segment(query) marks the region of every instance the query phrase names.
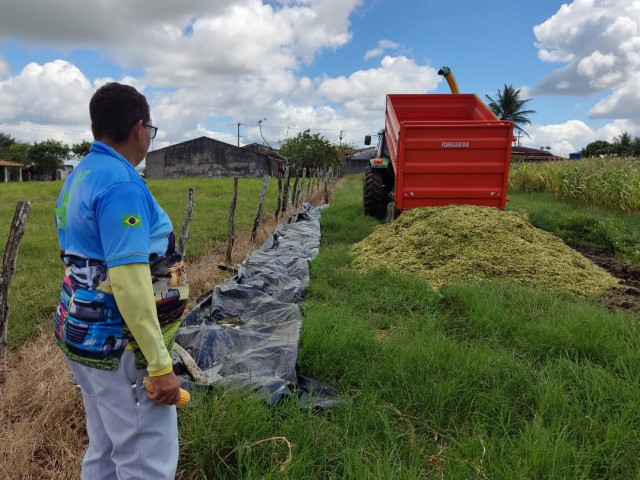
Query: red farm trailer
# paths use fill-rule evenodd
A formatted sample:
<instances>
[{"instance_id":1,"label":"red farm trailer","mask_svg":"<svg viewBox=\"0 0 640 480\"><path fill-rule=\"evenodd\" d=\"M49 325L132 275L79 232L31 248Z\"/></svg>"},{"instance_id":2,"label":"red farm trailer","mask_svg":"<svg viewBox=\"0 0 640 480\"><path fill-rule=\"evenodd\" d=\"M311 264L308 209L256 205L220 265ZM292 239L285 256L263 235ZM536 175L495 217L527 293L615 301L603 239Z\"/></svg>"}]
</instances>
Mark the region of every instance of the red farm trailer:
<instances>
[{"instance_id":1,"label":"red farm trailer","mask_svg":"<svg viewBox=\"0 0 640 480\"><path fill-rule=\"evenodd\" d=\"M505 208L513 129L512 121L499 120L489 108L474 94L391 94L386 97L385 129L379 133L377 154L364 173L363 206L366 214L392 221L403 210L426 206L441 206L451 204L465 204ZM371 144L371 136L366 136L365 144Z\"/></svg>"}]
</instances>

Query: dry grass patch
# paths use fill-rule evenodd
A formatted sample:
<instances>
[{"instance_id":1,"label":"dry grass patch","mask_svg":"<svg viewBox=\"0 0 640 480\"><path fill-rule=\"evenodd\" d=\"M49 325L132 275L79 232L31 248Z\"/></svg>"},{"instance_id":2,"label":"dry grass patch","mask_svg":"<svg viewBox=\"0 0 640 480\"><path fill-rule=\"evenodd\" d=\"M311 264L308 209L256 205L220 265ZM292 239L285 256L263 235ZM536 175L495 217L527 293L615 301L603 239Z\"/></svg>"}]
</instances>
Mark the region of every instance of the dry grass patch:
<instances>
[{"instance_id":1,"label":"dry grass patch","mask_svg":"<svg viewBox=\"0 0 640 480\"><path fill-rule=\"evenodd\" d=\"M0 476L5 480L22 479L53 480L79 478L81 458L87 441L81 393L71 382L71 374L62 355L53 341L51 330L41 333L35 340L13 352L0 368L0 470Z\"/></svg>"}]
</instances>

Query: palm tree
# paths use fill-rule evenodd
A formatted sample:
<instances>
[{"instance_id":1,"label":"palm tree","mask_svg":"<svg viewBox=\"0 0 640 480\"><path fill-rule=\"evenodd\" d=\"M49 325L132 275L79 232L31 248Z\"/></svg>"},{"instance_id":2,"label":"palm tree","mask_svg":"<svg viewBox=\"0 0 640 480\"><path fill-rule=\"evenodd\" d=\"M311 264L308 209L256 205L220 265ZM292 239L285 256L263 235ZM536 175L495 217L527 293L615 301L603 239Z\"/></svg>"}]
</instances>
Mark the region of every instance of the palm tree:
<instances>
[{"instance_id":1,"label":"palm tree","mask_svg":"<svg viewBox=\"0 0 640 480\"><path fill-rule=\"evenodd\" d=\"M618 136L614 138L613 145L614 150L616 154L621 155L631 155L633 150L633 139L631 135L627 132L623 132Z\"/></svg>"},{"instance_id":2,"label":"palm tree","mask_svg":"<svg viewBox=\"0 0 640 480\"><path fill-rule=\"evenodd\" d=\"M505 84L503 90L498 90L496 101L488 95L484 95L488 101L488 106L500 120L510 120L514 122L514 126L517 131L523 133L529 137L526 131L521 128L521 125L527 125L532 123L527 117L537 112L530 110L525 110L525 107L532 99L520 99L520 89L515 90L513 86Z\"/></svg>"}]
</instances>

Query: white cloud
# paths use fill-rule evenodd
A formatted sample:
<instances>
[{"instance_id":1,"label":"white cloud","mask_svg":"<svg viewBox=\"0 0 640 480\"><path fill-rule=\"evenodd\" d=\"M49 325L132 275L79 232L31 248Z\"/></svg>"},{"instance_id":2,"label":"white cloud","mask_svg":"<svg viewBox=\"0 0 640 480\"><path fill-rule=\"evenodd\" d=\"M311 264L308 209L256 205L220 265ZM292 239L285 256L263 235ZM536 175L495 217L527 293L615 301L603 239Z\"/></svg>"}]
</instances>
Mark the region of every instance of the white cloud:
<instances>
[{"instance_id":1,"label":"white cloud","mask_svg":"<svg viewBox=\"0 0 640 480\"><path fill-rule=\"evenodd\" d=\"M90 140L93 138L88 121L83 123L83 125L66 125L58 122L54 123L42 122L18 121L9 125L1 124L1 131L13 137L21 142L33 143L48 139L58 140L70 145L82 142L84 140Z\"/></svg>"},{"instance_id":2,"label":"white cloud","mask_svg":"<svg viewBox=\"0 0 640 480\"><path fill-rule=\"evenodd\" d=\"M624 132L638 132L640 126L636 123L626 120L616 120L596 130L579 120L571 120L561 124L543 125L534 124L525 128L531 137L520 136L520 145L538 149L542 146L550 146L552 154L568 157L570 153L578 152L592 142L599 140L613 141L615 137Z\"/></svg>"},{"instance_id":3,"label":"white cloud","mask_svg":"<svg viewBox=\"0 0 640 480\"><path fill-rule=\"evenodd\" d=\"M640 66L640 2L625 0L575 0L571 3L562 5L555 15L534 28L540 60L558 62L566 64L539 82L534 91L538 94L576 95L587 96L602 92L610 93L591 110L591 118L623 118L640 120L640 90L638 80L638 70Z\"/></svg>"},{"instance_id":4,"label":"white cloud","mask_svg":"<svg viewBox=\"0 0 640 480\"><path fill-rule=\"evenodd\" d=\"M221 133L214 130L209 129L204 125L198 124L195 129L190 130L184 133L189 139L198 138L204 136L218 140L226 143L233 144L237 144L237 136L227 133ZM240 145L243 146L242 142Z\"/></svg>"},{"instance_id":5,"label":"white cloud","mask_svg":"<svg viewBox=\"0 0 640 480\"><path fill-rule=\"evenodd\" d=\"M608 27L614 24L618 17L616 7L627 4L629 0L575 0L570 3L562 5L558 12L541 24L534 27L533 31L537 39L537 45L541 50L541 60L551 61L572 62L576 56L581 57L595 49L598 45L602 45L602 33Z\"/></svg>"},{"instance_id":6,"label":"white cloud","mask_svg":"<svg viewBox=\"0 0 640 480\"><path fill-rule=\"evenodd\" d=\"M636 132L640 131L640 125L631 121L627 120L614 120L614 121L604 126L596 131L596 135L598 140L605 140L611 142L619 135L624 132Z\"/></svg>"},{"instance_id":7,"label":"white cloud","mask_svg":"<svg viewBox=\"0 0 640 480\"><path fill-rule=\"evenodd\" d=\"M519 98L522 99L532 99L532 98L534 94L533 89L529 86L523 85L525 86L516 87L516 91L520 90Z\"/></svg>"},{"instance_id":8,"label":"white cloud","mask_svg":"<svg viewBox=\"0 0 640 480\"><path fill-rule=\"evenodd\" d=\"M125 76L120 79L116 79L108 77L98 78L93 81L93 85L96 89L102 86L107 83L112 82L117 82L134 87L142 93L147 86L141 79L130 76Z\"/></svg>"},{"instance_id":9,"label":"white cloud","mask_svg":"<svg viewBox=\"0 0 640 480\"><path fill-rule=\"evenodd\" d=\"M10 74L10 68L8 63L1 58L0 59L0 78L7 76Z\"/></svg>"},{"instance_id":10,"label":"white cloud","mask_svg":"<svg viewBox=\"0 0 640 480\"><path fill-rule=\"evenodd\" d=\"M177 2L170 0L157 0L150 4L146 2L123 0L22 0L18 2L4 2L0 19L0 37L15 38L35 43L41 42L60 47L83 45L126 45L133 32L142 30L141 23L154 26L167 25L177 25L187 28L191 19L206 15L214 15L225 9L229 2L224 0L184 0Z\"/></svg>"},{"instance_id":11,"label":"white cloud","mask_svg":"<svg viewBox=\"0 0 640 480\"><path fill-rule=\"evenodd\" d=\"M614 66L616 59L615 55L611 54L603 54L597 50L590 55L584 58L577 63L577 70L579 74L592 77L612 68Z\"/></svg>"},{"instance_id":12,"label":"white cloud","mask_svg":"<svg viewBox=\"0 0 640 480\"><path fill-rule=\"evenodd\" d=\"M362 4L364 0L302 0L304 1L292 2L292 6L283 8L278 14L293 26L295 33L295 42L293 46L293 51L296 56L301 58L306 62L310 61L318 50L326 48L335 49L344 45L351 40L352 35L349 29L350 24L349 17L358 6Z\"/></svg>"},{"instance_id":13,"label":"white cloud","mask_svg":"<svg viewBox=\"0 0 640 480\"><path fill-rule=\"evenodd\" d=\"M383 39L378 41L376 48L367 51L364 56L364 60L369 60L369 59L381 56L387 50L396 50L401 46L397 43L389 40Z\"/></svg>"},{"instance_id":14,"label":"white cloud","mask_svg":"<svg viewBox=\"0 0 640 480\"><path fill-rule=\"evenodd\" d=\"M20 73L16 76L0 81L0 103L3 107L0 111L0 121L8 120L21 121L28 119L44 122L68 122L87 123L88 117L88 103L92 90L91 84L78 68L68 62L57 60L43 65L31 63L24 67Z\"/></svg>"},{"instance_id":15,"label":"white cloud","mask_svg":"<svg viewBox=\"0 0 640 480\"><path fill-rule=\"evenodd\" d=\"M349 17L362 0L313 0L267 4L260 0L187 0L179 2L157 1L150 5L144 2L117 0L106 2L102 0L23 0L3 7L0 23L0 38L10 38L31 42L44 42L57 48L100 47L113 63L127 67L141 68L145 72L148 83L157 86L193 86L215 75L264 73L275 70L295 69L303 62L309 63L320 50L339 48L351 40Z\"/></svg>"},{"instance_id":16,"label":"white cloud","mask_svg":"<svg viewBox=\"0 0 640 480\"><path fill-rule=\"evenodd\" d=\"M49 139L61 140L70 144L92 139L88 106L91 96L98 87L115 79L111 78L99 78L91 82L75 65L63 60L56 60L42 65L35 63L28 64L16 75L0 79L0 120L3 124L1 129L22 141L34 142ZM145 88L144 82L129 76L114 81L131 85L141 91Z\"/></svg>"},{"instance_id":17,"label":"white cloud","mask_svg":"<svg viewBox=\"0 0 640 480\"><path fill-rule=\"evenodd\" d=\"M148 96L154 123L160 127L156 143L183 141L206 132L215 133L217 128L207 127L210 118L225 117L228 129L236 122L243 122L242 136L260 138L255 122L263 117L269 120L263 124L263 132L268 141L280 141L303 128L310 128L335 141L343 130L343 140L360 144L365 133L378 130L383 123L384 101L386 93L425 93L434 90L441 80L435 68L419 64L407 57L386 57L382 58L379 67L355 72L347 77L325 77L314 80L304 77L298 77L289 69L279 69L261 74L229 75L211 75L208 80L197 85L167 90L156 90L147 83L150 77L138 78L127 77L115 80L132 85ZM72 64L60 60L43 65L31 64L19 74L0 83L0 101L11 107L3 111L5 118L13 123L33 115L32 105L37 105L44 120L53 119L59 122L57 131L76 131L79 125L88 126L88 101L94 90L113 78L97 78L91 82ZM52 137L46 132L41 132L40 139ZM215 138L223 138L225 134L216 133Z\"/></svg>"},{"instance_id":18,"label":"white cloud","mask_svg":"<svg viewBox=\"0 0 640 480\"><path fill-rule=\"evenodd\" d=\"M603 118L626 119L640 121L640 72L636 72L628 78L614 90L612 94L599 101L590 111L591 118Z\"/></svg>"},{"instance_id":19,"label":"white cloud","mask_svg":"<svg viewBox=\"0 0 640 480\"><path fill-rule=\"evenodd\" d=\"M437 70L431 67L418 65L414 61L403 56L397 57L385 56L380 63L380 67L355 72L347 77L343 76L323 79L318 86L317 93L332 102L344 103L346 111L350 114L356 116L381 114L384 110L385 94L390 93L426 93L435 89L437 85L441 80L437 74Z\"/></svg>"},{"instance_id":20,"label":"white cloud","mask_svg":"<svg viewBox=\"0 0 640 480\"><path fill-rule=\"evenodd\" d=\"M143 74L137 78L127 77L118 81L133 85L149 97L154 121L161 126L157 139L184 140L210 117L225 116L248 124L266 116L276 124L286 125L295 123L290 113L280 111L278 106L283 104L300 113L296 102L312 103L303 118L319 126L330 119L337 121L342 116L333 109L313 104L315 85L311 79L294 75L303 62L310 62L322 49L336 49L351 40L349 17L362 0L307 0L264 3L260 0L186 0L182 2L156 1L152 7L140 2L89 0L25 0L5 7L0 18L0 37L37 43L41 41L55 48L99 48L105 58L122 67L142 70ZM34 117L33 106L38 108L37 118L58 118L60 130L68 129L69 122L88 122L88 102L93 90L113 78L95 78L90 81L72 64L61 60L43 65L32 64L18 75L3 80L0 73L0 96L3 106L0 118L15 124L23 118Z\"/></svg>"},{"instance_id":21,"label":"white cloud","mask_svg":"<svg viewBox=\"0 0 640 480\"><path fill-rule=\"evenodd\" d=\"M384 101L386 93L429 93L442 81L435 68L411 58L402 45L384 38L364 54L364 59L379 62L375 67L333 76L317 76L304 68L320 55L341 48L352 40L350 18L364 0L158 0L152 4L119 0L23 0L5 5L0 16L0 40L9 39L21 45L45 45L65 51L92 49L114 64L139 73L117 80L134 86L149 97L154 122L160 127L156 145L207 135L235 143L234 123L242 122L241 134L248 140L260 137L255 121L267 117L261 129L269 142L281 140L308 127L333 140L343 131L345 140L360 143L365 132L377 131L383 125ZM537 144L554 145L560 149L581 148L586 140L618 130L624 118L632 128L640 121L640 80L636 74L640 65L640 1L618 0L576 0L560 7L556 14L535 28L540 59L559 63L559 68L534 88L522 87L522 98L532 98L536 94L585 95L610 91L591 111L592 117L621 119L594 133L582 122L527 127ZM88 130L88 99L98 86L115 79L92 76L65 60L29 65L13 75L8 64L0 58L0 122L34 129L37 139L53 138L52 130L77 135ZM42 121L45 126L36 132L36 124L24 122Z\"/></svg>"},{"instance_id":22,"label":"white cloud","mask_svg":"<svg viewBox=\"0 0 640 480\"><path fill-rule=\"evenodd\" d=\"M293 52L296 40L296 33L284 14L274 11L271 6L262 4L260 0L254 0L239 4L232 4L220 15L197 18L192 24L192 32L185 36L178 26L159 25L139 33L140 38L133 42L142 46L129 52L114 50L110 54L114 62L121 62L131 66L142 65L145 71L147 80L155 85L178 86L198 85L208 78L219 76L257 74L296 68L297 60Z\"/></svg>"},{"instance_id":23,"label":"white cloud","mask_svg":"<svg viewBox=\"0 0 640 480\"><path fill-rule=\"evenodd\" d=\"M591 128L582 121L575 120L571 120L561 124L545 125L539 125L535 124L525 128L530 137L520 136L520 145L538 149L542 146L550 146L552 154L568 157L569 153L581 150L587 144L597 139L596 134Z\"/></svg>"}]
</instances>

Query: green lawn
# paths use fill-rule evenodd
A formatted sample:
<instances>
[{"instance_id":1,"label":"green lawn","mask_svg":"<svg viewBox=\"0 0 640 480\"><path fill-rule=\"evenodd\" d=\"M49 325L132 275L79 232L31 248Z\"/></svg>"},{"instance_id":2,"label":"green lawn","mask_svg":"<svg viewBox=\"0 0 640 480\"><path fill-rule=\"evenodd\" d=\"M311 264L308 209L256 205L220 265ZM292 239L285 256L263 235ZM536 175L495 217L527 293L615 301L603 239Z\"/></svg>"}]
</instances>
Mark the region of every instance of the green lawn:
<instances>
[{"instance_id":1,"label":"green lawn","mask_svg":"<svg viewBox=\"0 0 640 480\"><path fill-rule=\"evenodd\" d=\"M542 292L506 284L449 284L437 293L421 280L383 270L360 274L351 269L349 247L369 234L376 222L362 214L360 177L349 177L322 215L323 247L311 266L312 277L302 305L304 316L298 364L298 372L336 386L342 394L343 406L329 410L303 409L293 400L271 407L248 394L218 390L194 395L193 405L180 411L181 458L180 479L359 479L473 478L504 479L640 479L640 329L636 315L608 310L594 301ZM17 198L29 198L33 204L11 290L10 343L14 347L26 341L42 324L49 328L61 276L52 210L61 183L0 184L0 238L6 238ZM519 211L539 227L552 231L568 241L611 249L623 258L636 259L638 217L548 199L544 194L511 194L508 208ZM180 232L189 184L195 187L195 212L187 258L197 259L226 234L232 180L185 179L148 182L150 187ZM237 228L249 227L254 216L261 179L241 180ZM267 203L275 210L275 182L272 178Z\"/></svg>"},{"instance_id":2,"label":"green lawn","mask_svg":"<svg viewBox=\"0 0 640 480\"><path fill-rule=\"evenodd\" d=\"M353 176L335 195L331 206L322 213L323 242L320 254L312 263L312 278L303 303L304 318L299 359L299 373L327 382L340 389L344 405L326 412L302 409L292 400L271 408L251 396L221 391L196 396L193 406L180 412L182 478L397 479L435 478L548 479L639 478L640 436L640 330L637 316L608 310L594 302L566 295L555 295L506 284L452 284L435 293L425 282L384 270L363 274L351 270L349 246L369 234L375 222L361 214L360 180Z\"/></svg>"},{"instance_id":3,"label":"green lawn","mask_svg":"<svg viewBox=\"0 0 640 480\"><path fill-rule=\"evenodd\" d=\"M542 192L525 193L515 192L510 192L509 197L511 201L507 205L507 209L517 211L523 214L537 227L550 232L561 238L567 243L574 246L593 247L612 252L621 260L631 264L640 266L640 214L626 214L617 209L594 206L586 206L580 201L557 200Z\"/></svg>"}]
</instances>

